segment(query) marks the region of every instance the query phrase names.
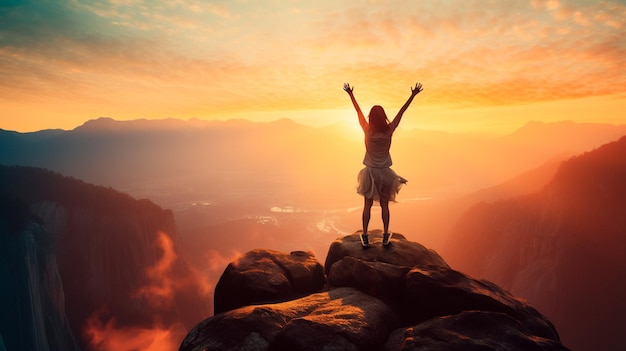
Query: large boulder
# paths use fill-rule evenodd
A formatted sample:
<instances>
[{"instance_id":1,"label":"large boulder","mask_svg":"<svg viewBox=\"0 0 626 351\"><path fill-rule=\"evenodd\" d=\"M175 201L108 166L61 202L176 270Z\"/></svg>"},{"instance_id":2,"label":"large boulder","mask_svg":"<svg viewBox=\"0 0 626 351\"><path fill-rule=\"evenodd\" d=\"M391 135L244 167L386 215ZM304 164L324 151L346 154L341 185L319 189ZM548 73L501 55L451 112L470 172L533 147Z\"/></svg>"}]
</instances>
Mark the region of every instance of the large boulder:
<instances>
[{"instance_id":1,"label":"large boulder","mask_svg":"<svg viewBox=\"0 0 626 351\"><path fill-rule=\"evenodd\" d=\"M235 261L229 264L216 285L214 299L215 314L247 305L288 300L321 291L325 283L325 279L322 265L317 261L312 253L301 251L295 251L288 254L272 250L257 249L246 253Z\"/></svg>"},{"instance_id":2,"label":"large boulder","mask_svg":"<svg viewBox=\"0 0 626 351\"><path fill-rule=\"evenodd\" d=\"M300 256L294 260L291 255L269 250L253 250L229 265L216 288L215 306L223 306L223 299L228 296L237 298L225 311L205 320L192 329L180 347L180 351L237 350L383 350L387 351L414 350L565 350L553 325L534 308L491 282L475 279L450 268L437 253L396 234L390 246L382 247L379 232L371 236L372 247L363 249L356 233L336 240L331 245L326 263L327 280L325 285L321 265L316 264L313 256ZM303 285L312 289L325 287L325 291L297 296L285 266L302 273L302 282L316 282ZM255 306L243 306L246 302Z\"/></svg>"},{"instance_id":3,"label":"large boulder","mask_svg":"<svg viewBox=\"0 0 626 351\"><path fill-rule=\"evenodd\" d=\"M372 231L369 236L371 246L364 249L361 245L359 234L345 236L334 241L331 245L327 257L325 267L329 285L333 287L347 286L356 288L371 295L388 300L394 301L401 297L403 278L408 271L415 267L439 266L448 267L446 263L435 251L427 249L421 244L409 241L401 234L393 234L390 246L382 246L382 231Z\"/></svg>"},{"instance_id":4,"label":"large boulder","mask_svg":"<svg viewBox=\"0 0 626 351\"><path fill-rule=\"evenodd\" d=\"M396 314L388 305L377 299L352 288L339 288L286 302L249 306L219 314L202 322L192 329L180 347L180 351L223 350L374 350L383 345L387 337L399 324Z\"/></svg>"},{"instance_id":5,"label":"large boulder","mask_svg":"<svg viewBox=\"0 0 626 351\"><path fill-rule=\"evenodd\" d=\"M559 336L551 322L524 301L513 296L509 292L486 280L477 280L457 271L443 267L432 266L424 268L414 268L405 275L403 310L408 321L421 322L435 317L455 315L467 311L487 311L505 314L522 324L536 336L549 339L558 340Z\"/></svg>"}]
</instances>

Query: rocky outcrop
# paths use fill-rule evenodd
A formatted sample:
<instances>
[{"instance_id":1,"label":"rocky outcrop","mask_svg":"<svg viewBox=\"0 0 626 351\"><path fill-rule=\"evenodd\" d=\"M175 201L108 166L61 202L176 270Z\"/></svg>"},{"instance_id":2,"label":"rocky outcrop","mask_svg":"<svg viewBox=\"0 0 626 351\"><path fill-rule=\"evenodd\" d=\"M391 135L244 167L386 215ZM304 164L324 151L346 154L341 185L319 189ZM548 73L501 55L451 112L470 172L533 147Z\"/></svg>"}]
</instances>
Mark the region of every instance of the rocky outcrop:
<instances>
[{"instance_id":1,"label":"rocky outcrop","mask_svg":"<svg viewBox=\"0 0 626 351\"><path fill-rule=\"evenodd\" d=\"M180 351L220 350L385 350L568 350L560 343L558 334L551 323L531 306L490 282L474 279L462 273L451 269L437 253L396 234L388 247L381 246L381 234L371 234L372 248L362 249L357 233L338 239L332 243L326 261L326 285L322 291L284 301L285 294L273 297L264 294L259 300L249 299L249 304L219 313L195 326L181 344ZM244 256L246 263L235 275L251 274L273 281L275 277L261 274L275 255L283 259L289 255L266 250L256 250ZM249 285L238 285L234 283L220 293L257 295L241 291L256 288ZM236 281L230 266L226 269L230 281ZM260 258L257 266L254 261L254 257Z\"/></svg>"},{"instance_id":2,"label":"rocky outcrop","mask_svg":"<svg viewBox=\"0 0 626 351\"><path fill-rule=\"evenodd\" d=\"M312 253L297 251L287 254L270 250L254 250L247 253L228 265L215 288L214 307L216 313L222 312L244 306L252 303L271 302L278 300L288 300L321 290L325 283L325 279L322 265L317 261Z\"/></svg>"}]
</instances>

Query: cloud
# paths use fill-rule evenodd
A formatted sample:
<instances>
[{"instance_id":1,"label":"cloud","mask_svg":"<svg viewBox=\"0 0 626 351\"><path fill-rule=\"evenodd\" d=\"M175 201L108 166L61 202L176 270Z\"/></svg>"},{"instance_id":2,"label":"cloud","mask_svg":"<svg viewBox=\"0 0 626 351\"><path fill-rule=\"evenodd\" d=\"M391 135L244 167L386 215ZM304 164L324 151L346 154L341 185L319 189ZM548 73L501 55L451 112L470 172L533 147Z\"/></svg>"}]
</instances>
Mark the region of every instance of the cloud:
<instances>
[{"instance_id":1,"label":"cloud","mask_svg":"<svg viewBox=\"0 0 626 351\"><path fill-rule=\"evenodd\" d=\"M71 38L76 36L83 31L79 30L82 26L80 17L68 7L66 3L62 2L45 2L15 1L1 4L0 9L0 44L3 47L9 46L18 47L30 47L37 48L48 45L48 43L53 42L56 38L63 37Z\"/></svg>"},{"instance_id":2,"label":"cloud","mask_svg":"<svg viewBox=\"0 0 626 351\"><path fill-rule=\"evenodd\" d=\"M186 336L186 330L182 325L178 324L169 327L155 326L151 328L143 327L125 327L119 326L116 319L111 317L104 311L98 311L90 316L83 330L84 335L89 344L89 348L94 350L113 351L133 351L137 350L148 351L169 351L177 349L181 340Z\"/></svg>"},{"instance_id":3,"label":"cloud","mask_svg":"<svg viewBox=\"0 0 626 351\"><path fill-rule=\"evenodd\" d=\"M156 1L132 0L134 1L108 1L74 2L74 6L80 11L96 15L112 25L147 33L154 32L170 34L183 32L189 29L197 30L204 26L208 26L220 20L229 20L235 18L236 14L230 9L227 2L212 1L210 2L194 0Z\"/></svg>"},{"instance_id":4,"label":"cloud","mask_svg":"<svg viewBox=\"0 0 626 351\"><path fill-rule=\"evenodd\" d=\"M485 2L474 1L455 8L446 7L440 11L402 7L403 14L374 10L358 13L359 18L350 18L356 12L334 17L323 42L342 47L342 53L354 61L353 65L376 69L364 75L371 78L370 84L380 87L387 76L390 80L406 77L430 80L429 98L436 103L494 104L544 101L624 92L625 76L612 74L623 64L624 35L611 29L622 27L624 7L600 3L584 7L573 4L562 4L557 1L533 1L529 8L520 2L498 2L498 6L484 8ZM361 45L360 37L369 32L377 33L375 49ZM397 35L395 30L387 29L390 19L394 19L394 26L402 29L403 34ZM614 14L609 21L605 18L610 8ZM602 17L603 21L591 21Z\"/></svg>"},{"instance_id":5,"label":"cloud","mask_svg":"<svg viewBox=\"0 0 626 351\"><path fill-rule=\"evenodd\" d=\"M177 256L171 239L167 234L160 232L158 236L158 243L162 251L162 255L156 264L148 269L147 274L149 280L148 284L140 288L137 292L137 296L147 300L151 306L157 306L162 304L169 305L172 303L174 296L174 283L172 275L172 268Z\"/></svg>"},{"instance_id":6,"label":"cloud","mask_svg":"<svg viewBox=\"0 0 626 351\"><path fill-rule=\"evenodd\" d=\"M371 97L384 103L401 104L405 98L406 88L419 79L429 88L424 98L432 104L511 104L623 93L626 78L618 74L624 62L626 7L621 3L601 1L531 0L526 2L509 0L495 2L446 0L435 4L428 2L298 2L288 3L231 1L73 1L62 2L27 2L3 5L0 14L0 101L7 107L19 112L19 104L78 111L84 115L210 117L236 112L332 109L344 106L340 86L346 79L361 87L371 86Z\"/></svg>"},{"instance_id":7,"label":"cloud","mask_svg":"<svg viewBox=\"0 0 626 351\"><path fill-rule=\"evenodd\" d=\"M148 282L136 291L133 298L142 300L155 309L160 308L171 308L177 294L193 291L207 296L212 290L204 274L201 274L189 267L183 271L177 270L178 257L172 239L167 233L159 232L157 240L161 255L155 265L147 269L147 273Z\"/></svg>"},{"instance_id":8,"label":"cloud","mask_svg":"<svg viewBox=\"0 0 626 351\"><path fill-rule=\"evenodd\" d=\"M118 316L106 307L92 313L83 326L83 337L90 344L90 349L101 350L138 350L161 351L176 349L187 333L189 326L184 327L184 314L192 310L196 311L202 307L189 305L193 301L185 298L189 297L207 299L212 293L213 287L208 281L209 277L188 267L182 271L172 238L166 233L159 232L157 238L157 244L161 254L156 263L146 270L147 282L128 297L139 306L144 306L145 312L150 314L142 317L144 321L140 325L118 320Z\"/></svg>"}]
</instances>

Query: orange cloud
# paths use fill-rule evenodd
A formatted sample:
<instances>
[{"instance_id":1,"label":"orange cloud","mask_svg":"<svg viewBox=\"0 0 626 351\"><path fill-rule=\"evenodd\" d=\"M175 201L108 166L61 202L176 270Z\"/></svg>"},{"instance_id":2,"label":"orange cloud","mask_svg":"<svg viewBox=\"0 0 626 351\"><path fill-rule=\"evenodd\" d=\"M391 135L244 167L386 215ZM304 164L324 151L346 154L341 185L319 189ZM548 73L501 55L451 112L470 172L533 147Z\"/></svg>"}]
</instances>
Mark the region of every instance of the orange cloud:
<instances>
[{"instance_id":1,"label":"orange cloud","mask_svg":"<svg viewBox=\"0 0 626 351\"><path fill-rule=\"evenodd\" d=\"M174 283L171 270L174 262L177 258L171 238L163 232L159 232L158 237L158 243L162 252L162 256L155 266L149 268L147 272L149 283L138 290L136 296L147 300L151 306L158 306L162 304L170 305L174 297Z\"/></svg>"},{"instance_id":2,"label":"orange cloud","mask_svg":"<svg viewBox=\"0 0 626 351\"><path fill-rule=\"evenodd\" d=\"M237 257L241 257L242 253L237 251L232 252L230 255L223 255L219 252L217 250L209 249L204 254L207 264L207 270L212 273L217 274L218 276L222 274L224 270L229 263L234 261Z\"/></svg>"},{"instance_id":3,"label":"orange cloud","mask_svg":"<svg viewBox=\"0 0 626 351\"><path fill-rule=\"evenodd\" d=\"M186 336L186 329L181 325L177 325L166 328L162 327L145 328L139 327L122 327L118 325L115 318L109 318L106 313L102 311L98 311L91 315L84 328L84 335L89 342L89 349L103 351L169 351L177 349L181 340Z\"/></svg>"},{"instance_id":4,"label":"orange cloud","mask_svg":"<svg viewBox=\"0 0 626 351\"><path fill-rule=\"evenodd\" d=\"M90 345L90 349L108 351L130 350L168 351L175 350L188 331L181 322L172 322L172 312L179 313L184 309L191 308L183 304L187 301L181 301L181 296L198 294L204 295L207 299L212 291L212 285L208 282L208 278L191 269L183 271L178 270L177 263L178 259L172 239L167 233L158 232L157 244L161 252L160 257L154 266L148 268L146 272L148 279L147 284L139 288L130 298L141 301L147 313L152 314L145 317L149 322L144 325L126 325L118 322L117 317L104 308L91 314L83 327L83 335Z\"/></svg>"},{"instance_id":5,"label":"orange cloud","mask_svg":"<svg viewBox=\"0 0 626 351\"><path fill-rule=\"evenodd\" d=\"M177 292L189 290L192 291L198 290L200 294L207 295L212 292L212 287L208 280L208 276L200 273L189 267L183 274L174 271L174 267L178 258L172 240L168 234L163 232L159 232L157 242L162 253L156 264L147 270L148 282L145 286L139 288L133 297L146 300L149 305L154 307L171 306Z\"/></svg>"}]
</instances>

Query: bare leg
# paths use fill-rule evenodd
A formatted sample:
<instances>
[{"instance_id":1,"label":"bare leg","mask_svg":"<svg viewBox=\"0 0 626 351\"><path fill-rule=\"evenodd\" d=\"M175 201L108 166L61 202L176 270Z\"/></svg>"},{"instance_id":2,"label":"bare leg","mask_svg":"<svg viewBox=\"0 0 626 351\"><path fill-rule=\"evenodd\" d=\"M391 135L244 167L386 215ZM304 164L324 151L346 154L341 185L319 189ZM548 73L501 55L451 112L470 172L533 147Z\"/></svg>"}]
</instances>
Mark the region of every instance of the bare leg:
<instances>
[{"instance_id":1,"label":"bare leg","mask_svg":"<svg viewBox=\"0 0 626 351\"><path fill-rule=\"evenodd\" d=\"M382 213L382 218L384 229L384 233L388 233L389 223L390 219L389 204L388 200L381 199L380 202Z\"/></svg>"},{"instance_id":2,"label":"bare leg","mask_svg":"<svg viewBox=\"0 0 626 351\"><path fill-rule=\"evenodd\" d=\"M363 234L367 234L368 227L371 215L371 209L373 205L374 201L373 199L369 199L364 197L364 205L362 217L362 222Z\"/></svg>"}]
</instances>

